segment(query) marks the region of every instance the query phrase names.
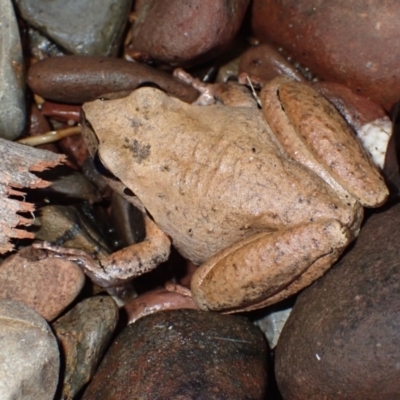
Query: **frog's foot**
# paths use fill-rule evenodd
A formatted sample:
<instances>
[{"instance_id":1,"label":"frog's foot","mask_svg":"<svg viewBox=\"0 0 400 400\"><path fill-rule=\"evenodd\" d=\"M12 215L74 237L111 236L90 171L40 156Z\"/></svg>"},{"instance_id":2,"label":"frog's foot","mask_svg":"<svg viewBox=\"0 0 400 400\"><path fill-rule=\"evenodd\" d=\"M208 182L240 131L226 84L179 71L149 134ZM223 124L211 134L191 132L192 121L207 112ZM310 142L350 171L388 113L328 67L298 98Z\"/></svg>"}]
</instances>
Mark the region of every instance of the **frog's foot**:
<instances>
[{"instance_id":1,"label":"frog's foot","mask_svg":"<svg viewBox=\"0 0 400 400\"><path fill-rule=\"evenodd\" d=\"M145 216L146 236L145 240L122 249L98 261L94 260L89 254L82 250L56 246L48 242L35 243L34 247L46 250L52 253L54 257L61 257L77 263L91 280L100 286L106 288L123 285L125 283L140 275L153 269L168 259L170 251L170 242L168 238L156 225L149 217Z\"/></svg>"},{"instance_id":2,"label":"frog's foot","mask_svg":"<svg viewBox=\"0 0 400 400\"><path fill-rule=\"evenodd\" d=\"M200 267L192 277L191 288L195 300L199 307L206 310L235 312L260 308L277 302L299 291L324 274L327 269L335 262L348 244L351 237L348 229L335 220L325 220L288 228L284 230L271 233L259 233L251 236L218 253Z\"/></svg>"}]
</instances>

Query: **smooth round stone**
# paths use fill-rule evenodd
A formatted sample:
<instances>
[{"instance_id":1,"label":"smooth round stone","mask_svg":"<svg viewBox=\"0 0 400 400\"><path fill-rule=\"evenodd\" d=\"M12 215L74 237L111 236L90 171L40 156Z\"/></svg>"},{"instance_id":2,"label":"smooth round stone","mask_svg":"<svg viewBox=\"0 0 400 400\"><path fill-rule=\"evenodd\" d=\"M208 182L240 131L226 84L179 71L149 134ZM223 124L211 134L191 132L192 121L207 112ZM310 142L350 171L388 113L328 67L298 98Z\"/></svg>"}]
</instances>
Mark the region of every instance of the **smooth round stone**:
<instances>
[{"instance_id":1,"label":"smooth round stone","mask_svg":"<svg viewBox=\"0 0 400 400\"><path fill-rule=\"evenodd\" d=\"M260 39L283 47L298 61L302 63L323 79L344 84L359 94L377 101L389 110L399 98L400 76L399 54L400 50L400 25L398 21L400 10L400 2L394 0L382 1L376 0L360 1L333 0L329 1L293 0L280 1L276 0L254 0L252 12L252 24L255 35Z\"/></svg>"},{"instance_id":2,"label":"smooth round stone","mask_svg":"<svg viewBox=\"0 0 400 400\"><path fill-rule=\"evenodd\" d=\"M139 52L150 56L155 59L175 66L182 65L191 65L198 64L219 55L233 40L242 23L248 5L250 0L193 0L189 1L175 0L164 1L152 0L141 0L136 7L137 17L132 29L132 41L129 47L130 52L134 53Z\"/></svg>"},{"instance_id":3,"label":"smooth round stone","mask_svg":"<svg viewBox=\"0 0 400 400\"><path fill-rule=\"evenodd\" d=\"M131 7L132 0L99 0L95 1L89 0L72 1L54 0L16 0L15 2L23 18L40 31L50 38L61 47L74 54L91 55L101 55L106 56L117 52Z\"/></svg>"},{"instance_id":4,"label":"smooth round stone","mask_svg":"<svg viewBox=\"0 0 400 400\"><path fill-rule=\"evenodd\" d=\"M16 139L22 132L24 128L26 117L25 94L25 88L23 72L23 61L22 50L18 26L15 16L13 6L11 0L1 0L0 3L0 137L11 140Z\"/></svg>"},{"instance_id":5,"label":"smooth round stone","mask_svg":"<svg viewBox=\"0 0 400 400\"><path fill-rule=\"evenodd\" d=\"M102 362L94 378L83 396L83 400L130 399L154 400L171 399L264 399L267 374L266 370L267 348L263 335L249 320L241 317L222 315L193 310L172 310L159 312L143 318L125 328L112 345Z\"/></svg>"},{"instance_id":6,"label":"smooth round stone","mask_svg":"<svg viewBox=\"0 0 400 400\"><path fill-rule=\"evenodd\" d=\"M81 269L74 262L58 258L46 258L43 251L28 247L15 254L7 258L0 266L0 298L23 302L43 316L46 320L50 321L57 317L76 297L80 293L85 281L85 276Z\"/></svg>"},{"instance_id":7,"label":"smooth round stone","mask_svg":"<svg viewBox=\"0 0 400 400\"><path fill-rule=\"evenodd\" d=\"M357 400L400 399L400 348L399 344L400 322L400 244L398 239L400 235L400 203L389 210L375 214L368 219L355 245L333 269L299 296L291 314L282 332L276 351L276 375L279 388L285 400L349 399Z\"/></svg>"},{"instance_id":8,"label":"smooth round stone","mask_svg":"<svg viewBox=\"0 0 400 400\"><path fill-rule=\"evenodd\" d=\"M60 343L64 356L64 377L61 396L63 400L73 400L75 396L79 391L92 377L105 349L109 342L117 324L119 316L118 308L113 299L109 296L96 296L84 300L52 324L55 333Z\"/></svg>"},{"instance_id":9,"label":"smooth round stone","mask_svg":"<svg viewBox=\"0 0 400 400\"><path fill-rule=\"evenodd\" d=\"M59 352L57 342L50 328L44 319L32 309L22 303L8 300L0 300L0 398L5 400L9 399L28 400L36 399L45 400L53 400L58 383L59 371Z\"/></svg>"}]
</instances>

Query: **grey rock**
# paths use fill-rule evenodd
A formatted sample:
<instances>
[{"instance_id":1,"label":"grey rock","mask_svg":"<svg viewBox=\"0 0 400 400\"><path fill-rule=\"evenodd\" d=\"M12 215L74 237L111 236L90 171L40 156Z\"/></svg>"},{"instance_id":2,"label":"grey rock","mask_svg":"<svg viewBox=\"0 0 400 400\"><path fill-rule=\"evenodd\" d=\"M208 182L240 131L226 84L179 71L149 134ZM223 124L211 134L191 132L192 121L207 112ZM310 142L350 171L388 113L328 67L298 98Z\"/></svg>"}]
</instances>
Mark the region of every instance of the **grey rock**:
<instances>
[{"instance_id":1,"label":"grey rock","mask_svg":"<svg viewBox=\"0 0 400 400\"><path fill-rule=\"evenodd\" d=\"M85 300L80 303L53 324L53 328L64 352L65 366L62 393L62 400L72 400L81 388L91 379L115 328L118 321L118 307L111 297L107 296L97 296Z\"/></svg>"},{"instance_id":2,"label":"grey rock","mask_svg":"<svg viewBox=\"0 0 400 400\"><path fill-rule=\"evenodd\" d=\"M50 38L57 44L69 52L82 55L108 55L115 54L120 44L124 28L128 19L128 15L131 8L131 0L83 0L79 1L69 0L16 0L15 2L24 18L33 26Z\"/></svg>"},{"instance_id":3,"label":"grey rock","mask_svg":"<svg viewBox=\"0 0 400 400\"><path fill-rule=\"evenodd\" d=\"M23 63L22 50L18 27L11 0L0 0L0 137L11 140L15 139L21 134L25 124L26 115L25 96L25 88L23 72Z\"/></svg>"},{"instance_id":4,"label":"grey rock","mask_svg":"<svg viewBox=\"0 0 400 400\"><path fill-rule=\"evenodd\" d=\"M46 400L53 400L56 389L59 373L59 353L56 339L46 321L36 312L22 303L6 300L0 300L0 399L5 400L20 400L24 399L29 400L35 399Z\"/></svg>"}]
</instances>

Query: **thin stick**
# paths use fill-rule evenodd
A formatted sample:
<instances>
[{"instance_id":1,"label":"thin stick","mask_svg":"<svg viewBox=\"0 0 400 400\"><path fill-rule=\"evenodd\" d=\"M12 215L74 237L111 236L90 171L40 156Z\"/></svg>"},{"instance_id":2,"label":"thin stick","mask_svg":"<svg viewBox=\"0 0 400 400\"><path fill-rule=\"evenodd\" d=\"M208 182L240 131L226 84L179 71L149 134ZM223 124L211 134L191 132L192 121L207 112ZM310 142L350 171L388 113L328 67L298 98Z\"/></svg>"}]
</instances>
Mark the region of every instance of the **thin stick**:
<instances>
[{"instance_id":1,"label":"thin stick","mask_svg":"<svg viewBox=\"0 0 400 400\"><path fill-rule=\"evenodd\" d=\"M62 129L54 131L50 131L42 135L32 136L18 140L19 143L28 145L33 146L38 146L38 145L51 143L73 135L80 134L81 132L80 126L74 126L74 127Z\"/></svg>"}]
</instances>

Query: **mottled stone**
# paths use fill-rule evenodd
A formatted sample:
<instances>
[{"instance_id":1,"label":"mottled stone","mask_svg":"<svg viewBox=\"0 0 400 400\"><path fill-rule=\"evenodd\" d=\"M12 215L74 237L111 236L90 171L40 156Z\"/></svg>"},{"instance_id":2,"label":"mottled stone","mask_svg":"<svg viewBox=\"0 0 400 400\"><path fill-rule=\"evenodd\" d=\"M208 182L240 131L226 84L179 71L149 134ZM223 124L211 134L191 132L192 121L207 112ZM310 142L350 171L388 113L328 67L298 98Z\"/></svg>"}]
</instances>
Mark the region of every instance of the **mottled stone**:
<instances>
[{"instance_id":1,"label":"mottled stone","mask_svg":"<svg viewBox=\"0 0 400 400\"><path fill-rule=\"evenodd\" d=\"M45 400L53 400L57 385L59 373L59 353L56 339L46 321L36 312L22 303L8 300L0 300L0 398L5 400L9 399L28 400L36 399Z\"/></svg>"},{"instance_id":2,"label":"mottled stone","mask_svg":"<svg viewBox=\"0 0 400 400\"><path fill-rule=\"evenodd\" d=\"M57 337L64 355L64 374L62 390L62 400L72 400L79 391L92 377L103 353L110 340L118 321L118 307L111 297L107 296L95 296L87 299L76 305L73 309L53 323L52 326Z\"/></svg>"},{"instance_id":3,"label":"mottled stone","mask_svg":"<svg viewBox=\"0 0 400 400\"><path fill-rule=\"evenodd\" d=\"M222 315L192 310L175 310L173 311L162 311L143 318L125 328L112 345L102 362L97 373L83 396L83 400L128 399L156 400L170 399L264 399L266 384L266 368L267 348L262 333L249 321L242 317Z\"/></svg>"},{"instance_id":4,"label":"mottled stone","mask_svg":"<svg viewBox=\"0 0 400 400\"><path fill-rule=\"evenodd\" d=\"M12 140L16 139L22 132L24 128L26 116L25 95L25 89L23 69L23 58L18 25L15 16L13 6L11 0L2 0L0 3L0 137Z\"/></svg>"},{"instance_id":5,"label":"mottled stone","mask_svg":"<svg viewBox=\"0 0 400 400\"><path fill-rule=\"evenodd\" d=\"M129 47L130 54L140 53L174 66L194 65L219 55L233 40L239 29L250 0L190 0L171 0L167 1L151 0L139 1L136 9L137 17L132 29L132 41Z\"/></svg>"},{"instance_id":6,"label":"mottled stone","mask_svg":"<svg viewBox=\"0 0 400 400\"><path fill-rule=\"evenodd\" d=\"M282 1L274 0L254 0L252 11L252 23L255 35L262 40L283 47L298 61L302 63L322 78L344 84L359 94L377 101L389 110L399 97L400 79L400 65L399 61L400 45L400 25L398 21L400 10L400 4L397 0L379 1L375 0L361 1L333 0L329 1L293 0Z\"/></svg>"},{"instance_id":7,"label":"mottled stone","mask_svg":"<svg viewBox=\"0 0 400 400\"><path fill-rule=\"evenodd\" d=\"M341 399L361 400L400 399L399 361L400 357L399 337L400 327L400 245L398 239L400 232L400 204L383 212L377 213L368 219L355 245L333 269L299 296L291 314L282 332L276 351L276 374L279 387L285 400Z\"/></svg>"},{"instance_id":8,"label":"mottled stone","mask_svg":"<svg viewBox=\"0 0 400 400\"><path fill-rule=\"evenodd\" d=\"M54 0L16 0L15 2L23 18L40 31L50 38L61 47L74 54L91 55L100 55L104 56L116 53L120 44L124 28L126 24L131 6L131 0L99 0L95 1L89 0L72 1Z\"/></svg>"},{"instance_id":9,"label":"mottled stone","mask_svg":"<svg viewBox=\"0 0 400 400\"><path fill-rule=\"evenodd\" d=\"M28 247L15 254L7 258L0 266L0 298L23 302L43 316L46 320L51 321L56 317L74 300L81 290L85 281L85 275L81 270L74 262L57 258L47 258L45 252Z\"/></svg>"}]
</instances>

